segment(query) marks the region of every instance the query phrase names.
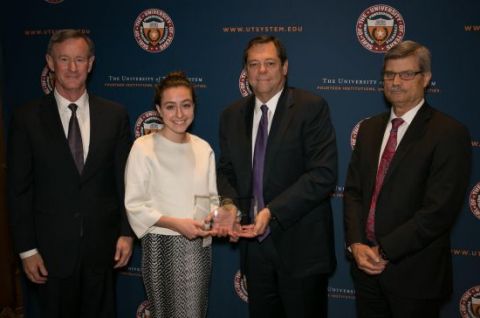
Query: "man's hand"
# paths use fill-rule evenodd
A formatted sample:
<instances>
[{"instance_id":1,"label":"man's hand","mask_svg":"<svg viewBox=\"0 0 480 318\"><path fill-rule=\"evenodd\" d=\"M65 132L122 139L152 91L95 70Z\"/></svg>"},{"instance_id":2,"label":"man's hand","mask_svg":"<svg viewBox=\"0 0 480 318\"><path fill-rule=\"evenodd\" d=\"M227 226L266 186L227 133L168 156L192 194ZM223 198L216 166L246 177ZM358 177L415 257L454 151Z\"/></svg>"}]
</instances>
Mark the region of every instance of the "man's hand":
<instances>
[{"instance_id":1,"label":"man's hand","mask_svg":"<svg viewBox=\"0 0 480 318\"><path fill-rule=\"evenodd\" d=\"M117 241L116 248L116 252L114 257L115 263L114 268L119 268L125 266L128 262L132 254L133 244L133 238L129 236L120 236Z\"/></svg>"},{"instance_id":2,"label":"man's hand","mask_svg":"<svg viewBox=\"0 0 480 318\"><path fill-rule=\"evenodd\" d=\"M48 273L41 256L39 253L37 253L24 259L22 259L23 267L26 275L28 279L34 283L39 284L45 284L47 280Z\"/></svg>"},{"instance_id":3,"label":"man's hand","mask_svg":"<svg viewBox=\"0 0 480 318\"><path fill-rule=\"evenodd\" d=\"M367 245L359 243L355 243L350 246L355 260L357 265L360 269L368 274L372 275L376 275L381 274L384 270L388 262L382 259L378 251L378 247L374 247L372 248Z\"/></svg>"},{"instance_id":4,"label":"man's hand","mask_svg":"<svg viewBox=\"0 0 480 318\"><path fill-rule=\"evenodd\" d=\"M271 213L268 208L264 208L256 215L254 224L244 225L240 226L235 232L235 235L231 235L234 239L238 240L239 237L244 238L253 238L261 235L265 232L269 225L271 218Z\"/></svg>"},{"instance_id":5,"label":"man's hand","mask_svg":"<svg viewBox=\"0 0 480 318\"><path fill-rule=\"evenodd\" d=\"M269 225L269 223L271 219L271 213L269 209L270 208L264 208L256 215L255 220L254 233L258 236L263 235Z\"/></svg>"}]
</instances>

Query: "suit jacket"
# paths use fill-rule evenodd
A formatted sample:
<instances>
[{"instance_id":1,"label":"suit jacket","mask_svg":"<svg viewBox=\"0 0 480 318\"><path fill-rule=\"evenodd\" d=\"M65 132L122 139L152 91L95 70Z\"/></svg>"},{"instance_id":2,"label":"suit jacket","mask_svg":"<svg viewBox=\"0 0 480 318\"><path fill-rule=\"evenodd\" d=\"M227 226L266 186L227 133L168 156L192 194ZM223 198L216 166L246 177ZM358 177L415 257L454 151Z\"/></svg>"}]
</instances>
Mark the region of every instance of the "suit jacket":
<instances>
[{"instance_id":1,"label":"suit jacket","mask_svg":"<svg viewBox=\"0 0 480 318\"><path fill-rule=\"evenodd\" d=\"M263 183L264 200L273 215L270 225L272 239L286 270L297 276L331 272L336 264L334 252L332 217L330 197L335 188L337 173L337 153L334 129L331 123L327 104L325 100L308 92L292 88L285 88L279 100L273 119L267 142ZM248 215L252 193L252 127L255 96L249 96L238 101L222 112L220 124L220 141L221 153L218 170L218 188L220 194L236 199L244 215Z\"/></svg>"},{"instance_id":2,"label":"suit jacket","mask_svg":"<svg viewBox=\"0 0 480 318\"><path fill-rule=\"evenodd\" d=\"M16 252L20 253L35 248L39 250L50 276L65 277L72 273L76 263L82 258L82 262L102 270L112 267L116 241L119 235L131 235L123 204L124 188L123 180L125 164L131 144L128 115L122 107L112 102L93 96L89 96L90 118L90 138L89 151L82 174L80 175L73 160L61 122L54 96L51 94L14 110L8 139L8 176L9 206Z\"/></svg>"},{"instance_id":3,"label":"suit jacket","mask_svg":"<svg viewBox=\"0 0 480 318\"><path fill-rule=\"evenodd\" d=\"M381 283L388 292L406 297L422 299L429 298L440 298L450 293L452 286L452 268L450 250L450 232L456 217L461 209L469 179L471 152L470 138L467 129L455 120L429 106L426 102L419 110L398 146L389 168L377 201L375 219L375 232L379 244L384 250L390 261L385 270L379 277ZM349 167L344 193L344 215L347 247L356 242L366 243L365 226L374 187L382 139L390 114L389 112L364 120L361 124ZM354 266L353 271L354 279L363 274Z\"/></svg>"}]
</instances>

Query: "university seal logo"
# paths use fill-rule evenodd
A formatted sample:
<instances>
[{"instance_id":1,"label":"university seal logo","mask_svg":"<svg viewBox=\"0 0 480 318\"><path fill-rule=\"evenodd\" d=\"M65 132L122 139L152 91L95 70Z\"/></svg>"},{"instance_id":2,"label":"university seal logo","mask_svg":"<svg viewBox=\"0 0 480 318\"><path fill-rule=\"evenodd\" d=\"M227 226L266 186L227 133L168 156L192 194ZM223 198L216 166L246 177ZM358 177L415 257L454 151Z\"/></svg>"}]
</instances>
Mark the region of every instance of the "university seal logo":
<instances>
[{"instance_id":1,"label":"university seal logo","mask_svg":"<svg viewBox=\"0 0 480 318\"><path fill-rule=\"evenodd\" d=\"M150 53L158 53L169 47L173 40L175 31L173 22L167 13L159 9L151 8L140 13L136 19L134 25L134 37L141 48Z\"/></svg>"},{"instance_id":2,"label":"university seal logo","mask_svg":"<svg viewBox=\"0 0 480 318\"><path fill-rule=\"evenodd\" d=\"M355 148L357 137L361 123L366 119L367 119L369 118L365 118L365 119L363 119L356 124L352 130L350 137L351 148L352 150Z\"/></svg>"},{"instance_id":3,"label":"university seal logo","mask_svg":"<svg viewBox=\"0 0 480 318\"><path fill-rule=\"evenodd\" d=\"M477 183L473 188L470 194L469 199L469 205L472 213L479 219L480 219L480 199L479 195L480 191L480 183Z\"/></svg>"},{"instance_id":4,"label":"university seal logo","mask_svg":"<svg viewBox=\"0 0 480 318\"><path fill-rule=\"evenodd\" d=\"M356 34L359 41L363 47L372 52L377 53L384 53L397 44L401 42L405 34L405 23L403 18L399 11L388 5L379 4L370 7L363 11L357 21L356 28Z\"/></svg>"},{"instance_id":5,"label":"university seal logo","mask_svg":"<svg viewBox=\"0 0 480 318\"><path fill-rule=\"evenodd\" d=\"M460 314L462 318L476 318L480 317L480 284L467 290L462 296L460 300L459 308Z\"/></svg>"},{"instance_id":6,"label":"university seal logo","mask_svg":"<svg viewBox=\"0 0 480 318\"><path fill-rule=\"evenodd\" d=\"M245 276L241 274L240 270L235 273L234 280L234 288L239 298L245 302L249 302L248 301L247 282Z\"/></svg>"},{"instance_id":7,"label":"university seal logo","mask_svg":"<svg viewBox=\"0 0 480 318\"><path fill-rule=\"evenodd\" d=\"M247 75L244 69L242 71L239 78L239 89L242 96L245 97L252 94L252 91L248 82Z\"/></svg>"},{"instance_id":8,"label":"university seal logo","mask_svg":"<svg viewBox=\"0 0 480 318\"><path fill-rule=\"evenodd\" d=\"M40 80L41 82L41 86L43 91L46 95L50 93L54 90L55 82L54 73L49 69L47 64L42 71Z\"/></svg>"},{"instance_id":9,"label":"university seal logo","mask_svg":"<svg viewBox=\"0 0 480 318\"><path fill-rule=\"evenodd\" d=\"M158 131L163 127L163 121L159 116L158 112L151 110L153 111L148 111L140 115L137 120L135 126L135 138L141 137L141 136L150 134L150 133Z\"/></svg>"}]
</instances>

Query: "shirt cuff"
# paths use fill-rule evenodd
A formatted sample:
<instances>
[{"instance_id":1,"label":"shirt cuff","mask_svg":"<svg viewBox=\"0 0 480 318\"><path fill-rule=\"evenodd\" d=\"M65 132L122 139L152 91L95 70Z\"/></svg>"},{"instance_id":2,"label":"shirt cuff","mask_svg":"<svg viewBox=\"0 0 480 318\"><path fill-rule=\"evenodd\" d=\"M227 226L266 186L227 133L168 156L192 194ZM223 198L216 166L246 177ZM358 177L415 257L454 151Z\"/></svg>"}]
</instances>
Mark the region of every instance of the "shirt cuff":
<instances>
[{"instance_id":1,"label":"shirt cuff","mask_svg":"<svg viewBox=\"0 0 480 318\"><path fill-rule=\"evenodd\" d=\"M21 253L19 253L20 257L22 260L27 258L36 254L38 254L38 250L35 248L36 249L32 249Z\"/></svg>"}]
</instances>

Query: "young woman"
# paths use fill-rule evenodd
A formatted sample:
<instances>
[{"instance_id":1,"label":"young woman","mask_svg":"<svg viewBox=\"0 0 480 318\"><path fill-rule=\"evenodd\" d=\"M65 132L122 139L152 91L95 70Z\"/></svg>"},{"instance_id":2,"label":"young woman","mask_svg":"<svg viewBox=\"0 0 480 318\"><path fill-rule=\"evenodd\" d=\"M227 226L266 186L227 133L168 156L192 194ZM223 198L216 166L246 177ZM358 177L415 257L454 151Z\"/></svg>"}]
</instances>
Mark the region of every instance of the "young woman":
<instances>
[{"instance_id":1,"label":"young woman","mask_svg":"<svg viewBox=\"0 0 480 318\"><path fill-rule=\"evenodd\" d=\"M141 239L143 251L142 272L151 311L154 317L206 317L208 289L211 267L211 250L203 238L210 235L202 219L194 218L197 209L195 196L207 197L217 195L214 153L207 142L187 131L194 118L195 94L193 87L183 72L171 72L156 86L155 99L156 108L164 123L163 128L158 132L143 136L136 140L130 152L125 175L126 188L125 201L129 221L137 236Z\"/></svg>"}]
</instances>

